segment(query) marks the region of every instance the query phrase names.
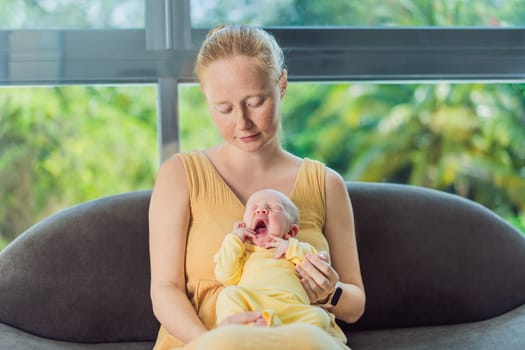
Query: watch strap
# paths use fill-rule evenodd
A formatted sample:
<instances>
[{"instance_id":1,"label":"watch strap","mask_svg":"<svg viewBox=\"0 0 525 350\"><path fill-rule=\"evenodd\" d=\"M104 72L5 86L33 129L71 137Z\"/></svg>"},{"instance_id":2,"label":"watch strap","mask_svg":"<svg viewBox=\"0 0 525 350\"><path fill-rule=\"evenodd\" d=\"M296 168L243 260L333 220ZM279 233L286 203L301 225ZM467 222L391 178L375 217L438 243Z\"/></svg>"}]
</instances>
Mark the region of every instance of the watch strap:
<instances>
[{"instance_id":1,"label":"watch strap","mask_svg":"<svg viewBox=\"0 0 525 350\"><path fill-rule=\"evenodd\" d=\"M336 306L338 303L343 291L342 286L341 288L338 284L332 295L329 302L332 306Z\"/></svg>"},{"instance_id":2,"label":"watch strap","mask_svg":"<svg viewBox=\"0 0 525 350\"><path fill-rule=\"evenodd\" d=\"M339 301L343 291L342 287L337 283L335 288L333 292L327 297L326 302L316 305L323 308L328 309L332 307L336 306Z\"/></svg>"}]
</instances>

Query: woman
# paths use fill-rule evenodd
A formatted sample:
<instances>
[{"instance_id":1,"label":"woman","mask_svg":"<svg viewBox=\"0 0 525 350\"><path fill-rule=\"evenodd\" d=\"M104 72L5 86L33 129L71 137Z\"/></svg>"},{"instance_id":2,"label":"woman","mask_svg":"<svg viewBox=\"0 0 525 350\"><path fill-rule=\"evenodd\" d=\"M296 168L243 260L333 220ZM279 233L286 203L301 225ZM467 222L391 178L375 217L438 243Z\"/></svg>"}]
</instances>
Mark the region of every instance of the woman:
<instances>
[{"instance_id":1,"label":"woman","mask_svg":"<svg viewBox=\"0 0 525 350\"><path fill-rule=\"evenodd\" d=\"M242 349L249 341L250 349L345 349L345 345L317 327L301 324L278 327L246 327L261 316L256 312L247 312L228 317L216 328L210 331L215 322L215 300L222 287L213 277L213 256L220 246L225 234L244 212L244 205L251 194L263 188L272 188L287 194L299 208L301 219L300 239L313 245L317 251L330 251L331 265L319 256L312 256L296 269L312 304L325 304L336 317L347 322L356 322L364 311L365 297L356 247L352 209L343 180L337 173L312 160L299 158L283 150L278 138L280 123L280 103L286 92L287 78L282 51L273 38L263 30L251 27L223 27L212 28L197 57L196 72L212 118L225 142L204 151L176 155L164 162L159 171L151 199L150 218L151 293L154 312L162 326L154 349L163 350L184 346L188 349ZM329 303L337 285L339 300L335 307Z\"/></svg>"}]
</instances>

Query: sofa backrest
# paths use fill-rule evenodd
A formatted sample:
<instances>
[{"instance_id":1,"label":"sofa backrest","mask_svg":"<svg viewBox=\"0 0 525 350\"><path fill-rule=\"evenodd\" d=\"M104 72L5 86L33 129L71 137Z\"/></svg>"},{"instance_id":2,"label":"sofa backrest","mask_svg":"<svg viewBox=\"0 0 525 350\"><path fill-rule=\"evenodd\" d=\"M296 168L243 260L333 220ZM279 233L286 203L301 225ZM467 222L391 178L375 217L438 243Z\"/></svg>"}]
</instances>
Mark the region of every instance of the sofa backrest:
<instances>
[{"instance_id":1,"label":"sofa backrest","mask_svg":"<svg viewBox=\"0 0 525 350\"><path fill-rule=\"evenodd\" d=\"M141 191L97 199L60 212L31 227L0 253L0 321L40 336L55 339L82 342L137 341L154 339L159 326L153 315L149 292L148 209L151 191Z\"/></svg>"},{"instance_id":2,"label":"sofa backrest","mask_svg":"<svg viewBox=\"0 0 525 350\"><path fill-rule=\"evenodd\" d=\"M352 325L341 324L347 331L366 329L454 323L479 320L499 314L525 303L525 237L484 207L454 195L417 187L402 185L352 182L347 184L354 210L361 267L367 295L366 312L359 322ZM98 342L154 340L159 326L153 315L149 293L148 210L151 191L138 191L94 200L60 212L31 227L0 253L0 322L49 338L81 342Z\"/></svg>"},{"instance_id":3,"label":"sofa backrest","mask_svg":"<svg viewBox=\"0 0 525 350\"><path fill-rule=\"evenodd\" d=\"M525 303L525 236L483 206L455 195L424 188L404 185L352 182L347 184L353 205L361 267L367 298L365 315L355 324L343 326L348 330L447 324L482 320L501 314Z\"/></svg>"}]
</instances>

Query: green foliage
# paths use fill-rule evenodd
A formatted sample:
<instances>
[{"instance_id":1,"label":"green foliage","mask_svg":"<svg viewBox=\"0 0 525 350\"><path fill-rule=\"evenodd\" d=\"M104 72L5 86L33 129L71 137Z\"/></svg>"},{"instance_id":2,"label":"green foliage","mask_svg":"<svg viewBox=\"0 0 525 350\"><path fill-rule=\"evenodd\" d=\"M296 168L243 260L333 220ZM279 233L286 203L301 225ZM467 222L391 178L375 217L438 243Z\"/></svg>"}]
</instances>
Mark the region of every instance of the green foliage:
<instances>
[{"instance_id":1,"label":"green foliage","mask_svg":"<svg viewBox=\"0 0 525 350\"><path fill-rule=\"evenodd\" d=\"M0 251L2 250L8 245L9 241L8 241L2 237L0 235Z\"/></svg>"},{"instance_id":2,"label":"green foliage","mask_svg":"<svg viewBox=\"0 0 525 350\"><path fill-rule=\"evenodd\" d=\"M525 214L525 100L522 84L460 84L440 83L436 84L401 85L341 84L332 86L313 84L299 87L291 84L283 112L283 127L286 131L285 146L293 153L322 160L350 180L378 182L398 182L434 188L455 193L474 200L490 208L511 221L517 228L524 229L518 218Z\"/></svg>"},{"instance_id":3,"label":"green foliage","mask_svg":"<svg viewBox=\"0 0 525 350\"><path fill-rule=\"evenodd\" d=\"M332 0L328 1L310 0L282 0L278 1L266 0L208 0L199 4L193 17L193 23L199 26L213 26L219 23L241 23L270 26L274 25L321 26L521 26L525 24L525 12L515 10L525 8L525 0L508 0L504 1L492 0L478 1L454 0L401 0L367 1Z\"/></svg>"},{"instance_id":4,"label":"green foliage","mask_svg":"<svg viewBox=\"0 0 525 350\"><path fill-rule=\"evenodd\" d=\"M510 217L506 219L510 222L510 223L524 234L525 234L525 214L522 214L522 215L514 217Z\"/></svg>"},{"instance_id":5,"label":"green foliage","mask_svg":"<svg viewBox=\"0 0 525 350\"><path fill-rule=\"evenodd\" d=\"M2 89L0 97L0 191L2 198L0 205L0 237L10 240L36 221L62 208L84 201L106 195L152 187L157 166L157 152L155 88L150 86L106 87L87 87L70 86L51 88L16 88Z\"/></svg>"},{"instance_id":6,"label":"green foliage","mask_svg":"<svg viewBox=\"0 0 525 350\"><path fill-rule=\"evenodd\" d=\"M292 5L288 5L283 8L284 18L288 18L291 23L286 24L305 25L337 25L368 26L482 26L521 25L525 24L525 17L522 11L515 11L519 8L524 8L525 0L499 1L480 1L472 2L461 0L388 0L379 2L375 1L354 1L338 0L326 2L314 0L295 0Z\"/></svg>"}]
</instances>

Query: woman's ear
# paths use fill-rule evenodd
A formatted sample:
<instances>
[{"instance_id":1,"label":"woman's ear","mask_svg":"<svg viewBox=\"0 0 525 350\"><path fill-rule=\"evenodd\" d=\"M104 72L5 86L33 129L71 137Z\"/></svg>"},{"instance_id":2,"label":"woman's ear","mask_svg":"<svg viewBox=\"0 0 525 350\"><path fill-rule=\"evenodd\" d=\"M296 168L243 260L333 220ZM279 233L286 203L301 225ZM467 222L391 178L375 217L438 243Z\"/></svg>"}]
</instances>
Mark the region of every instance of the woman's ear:
<instances>
[{"instance_id":1,"label":"woman's ear","mask_svg":"<svg viewBox=\"0 0 525 350\"><path fill-rule=\"evenodd\" d=\"M280 97L281 99L285 96L288 82L287 77L287 70L285 69L284 68L279 79Z\"/></svg>"}]
</instances>

